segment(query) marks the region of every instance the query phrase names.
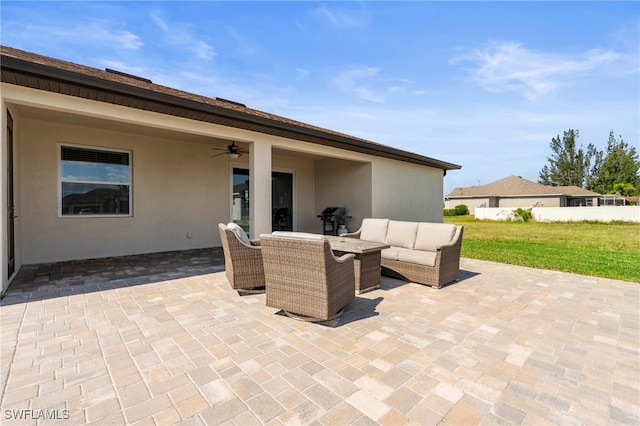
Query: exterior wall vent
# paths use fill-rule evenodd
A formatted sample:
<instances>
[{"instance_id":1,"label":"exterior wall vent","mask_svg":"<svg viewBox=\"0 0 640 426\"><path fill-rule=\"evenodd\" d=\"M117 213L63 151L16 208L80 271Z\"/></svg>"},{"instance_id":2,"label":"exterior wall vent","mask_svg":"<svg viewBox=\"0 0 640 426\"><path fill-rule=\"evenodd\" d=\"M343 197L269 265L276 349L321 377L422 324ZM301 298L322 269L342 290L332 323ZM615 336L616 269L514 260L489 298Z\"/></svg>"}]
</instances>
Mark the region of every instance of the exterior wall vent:
<instances>
[{"instance_id":1,"label":"exterior wall vent","mask_svg":"<svg viewBox=\"0 0 640 426\"><path fill-rule=\"evenodd\" d=\"M227 103L245 108L246 108L246 105L242 103L233 101L226 99L218 97L216 97L215 100Z\"/></svg>"},{"instance_id":2,"label":"exterior wall vent","mask_svg":"<svg viewBox=\"0 0 640 426\"><path fill-rule=\"evenodd\" d=\"M140 81L147 82L147 83L151 83L153 82L149 79L126 73L112 69L109 68L105 68L105 71L114 74L126 77Z\"/></svg>"}]
</instances>

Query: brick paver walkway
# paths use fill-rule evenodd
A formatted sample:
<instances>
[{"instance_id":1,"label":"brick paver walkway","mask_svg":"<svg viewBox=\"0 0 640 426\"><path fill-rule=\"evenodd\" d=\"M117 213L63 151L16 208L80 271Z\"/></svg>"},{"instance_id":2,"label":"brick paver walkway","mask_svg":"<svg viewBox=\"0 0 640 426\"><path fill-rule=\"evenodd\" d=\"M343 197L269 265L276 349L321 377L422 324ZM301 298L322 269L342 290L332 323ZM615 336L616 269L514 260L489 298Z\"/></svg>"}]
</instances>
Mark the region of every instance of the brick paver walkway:
<instances>
[{"instance_id":1,"label":"brick paver walkway","mask_svg":"<svg viewBox=\"0 0 640 426\"><path fill-rule=\"evenodd\" d=\"M463 259L462 281L439 290L383 277L382 288L356 297L339 321L325 326L292 320L265 306L264 295L239 296L227 284L219 251L203 250L177 253L25 267L1 304L2 358L0 410L3 424L176 424L387 424L451 425L468 424L640 424L640 284Z\"/></svg>"}]
</instances>

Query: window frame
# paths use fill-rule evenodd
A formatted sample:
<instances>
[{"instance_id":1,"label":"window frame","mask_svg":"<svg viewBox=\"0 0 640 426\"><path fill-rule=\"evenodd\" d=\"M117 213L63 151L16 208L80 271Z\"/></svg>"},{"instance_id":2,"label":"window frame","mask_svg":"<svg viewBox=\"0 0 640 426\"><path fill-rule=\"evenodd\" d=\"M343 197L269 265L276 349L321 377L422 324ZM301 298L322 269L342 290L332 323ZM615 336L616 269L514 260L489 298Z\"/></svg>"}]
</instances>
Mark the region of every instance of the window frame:
<instances>
[{"instance_id":1,"label":"window frame","mask_svg":"<svg viewBox=\"0 0 640 426\"><path fill-rule=\"evenodd\" d=\"M61 219L78 218L129 218L133 217L133 154L132 150L76 144L63 142L57 143L57 166L58 170L57 183L57 217ZM81 183L96 184L113 185L113 182L63 180L62 173L62 151L64 147L82 149L92 151L96 151L109 152L121 154L127 154L129 163L129 182L126 184L129 188L129 212L126 214L89 214L85 215L79 214L63 214L62 189L64 183Z\"/></svg>"}]
</instances>

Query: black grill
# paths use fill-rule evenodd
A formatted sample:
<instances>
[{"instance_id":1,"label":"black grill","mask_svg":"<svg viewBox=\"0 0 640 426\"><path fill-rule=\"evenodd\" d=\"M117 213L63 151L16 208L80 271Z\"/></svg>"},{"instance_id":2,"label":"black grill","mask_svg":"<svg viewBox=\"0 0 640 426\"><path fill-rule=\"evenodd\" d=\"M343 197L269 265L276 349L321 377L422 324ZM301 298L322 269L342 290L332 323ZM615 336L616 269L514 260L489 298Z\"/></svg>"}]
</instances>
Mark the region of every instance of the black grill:
<instances>
[{"instance_id":1,"label":"black grill","mask_svg":"<svg viewBox=\"0 0 640 426\"><path fill-rule=\"evenodd\" d=\"M346 213L346 207L327 207L317 217L321 219L323 223L323 233L326 235L338 235L338 229L341 225L345 225L345 222L347 218Z\"/></svg>"}]
</instances>

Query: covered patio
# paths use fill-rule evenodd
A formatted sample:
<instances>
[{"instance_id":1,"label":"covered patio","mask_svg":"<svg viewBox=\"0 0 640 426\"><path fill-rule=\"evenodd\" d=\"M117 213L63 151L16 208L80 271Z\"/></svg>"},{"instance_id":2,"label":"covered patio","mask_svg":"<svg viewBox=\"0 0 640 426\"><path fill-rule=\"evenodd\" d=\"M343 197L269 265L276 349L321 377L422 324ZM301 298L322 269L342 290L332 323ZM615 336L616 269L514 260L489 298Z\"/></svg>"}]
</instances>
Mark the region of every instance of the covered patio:
<instances>
[{"instance_id":1,"label":"covered patio","mask_svg":"<svg viewBox=\"0 0 640 426\"><path fill-rule=\"evenodd\" d=\"M5 213L0 218L0 295L7 289L21 267L44 263L220 246L216 223L236 222L254 238L277 229L321 233L324 224L316 216L329 206L347 208L347 224L354 231L366 217L393 217L398 219L442 221L443 175L462 166L255 109L236 101L190 93L152 82L148 79L110 69L98 69L0 45L2 73L0 104L0 184L7 189L0 194Z\"/></svg>"},{"instance_id":2,"label":"covered patio","mask_svg":"<svg viewBox=\"0 0 640 426\"><path fill-rule=\"evenodd\" d=\"M632 283L467 259L461 259L461 280L440 290L383 277L381 289L357 296L338 321L324 325L296 321L266 307L264 295L239 296L227 283L220 249L199 249L157 254L23 266L1 302L2 347L1 405L4 424L43 424L60 417L67 424L322 424L640 424L640 309L640 286Z\"/></svg>"}]
</instances>

